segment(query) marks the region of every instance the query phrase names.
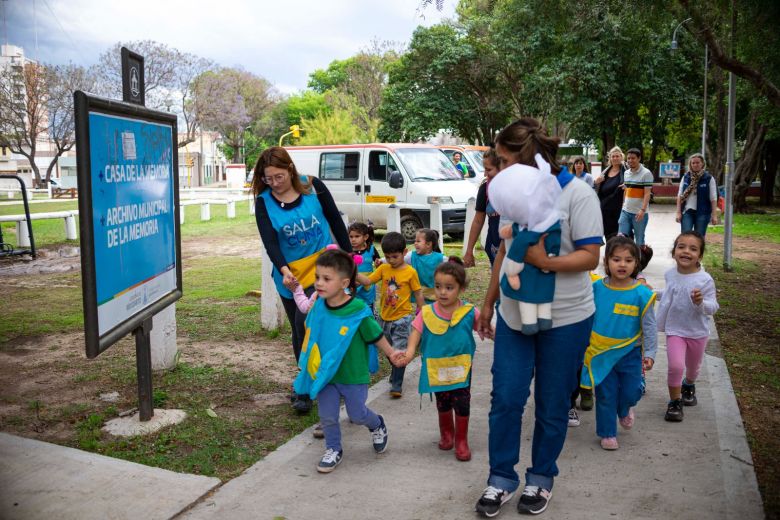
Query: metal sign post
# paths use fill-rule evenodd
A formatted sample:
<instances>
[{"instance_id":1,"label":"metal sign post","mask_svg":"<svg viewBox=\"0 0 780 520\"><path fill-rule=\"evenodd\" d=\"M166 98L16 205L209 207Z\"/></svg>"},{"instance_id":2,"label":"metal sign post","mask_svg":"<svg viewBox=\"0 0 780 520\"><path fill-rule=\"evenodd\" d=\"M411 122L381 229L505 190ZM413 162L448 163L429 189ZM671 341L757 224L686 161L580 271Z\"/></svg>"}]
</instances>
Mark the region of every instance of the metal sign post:
<instances>
[{"instance_id":1,"label":"metal sign post","mask_svg":"<svg viewBox=\"0 0 780 520\"><path fill-rule=\"evenodd\" d=\"M100 98L78 91L74 93L82 262L82 279L86 349L87 358L94 358L128 333L135 335L136 347L140 421L149 421L153 414L150 334L153 316L179 299L182 294L182 283L178 179L177 116L143 107L143 72L136 71L138 82L133 81L132 66L123 71L123 85L130 85L130 103Z\"/></svg>"}]
</instances>

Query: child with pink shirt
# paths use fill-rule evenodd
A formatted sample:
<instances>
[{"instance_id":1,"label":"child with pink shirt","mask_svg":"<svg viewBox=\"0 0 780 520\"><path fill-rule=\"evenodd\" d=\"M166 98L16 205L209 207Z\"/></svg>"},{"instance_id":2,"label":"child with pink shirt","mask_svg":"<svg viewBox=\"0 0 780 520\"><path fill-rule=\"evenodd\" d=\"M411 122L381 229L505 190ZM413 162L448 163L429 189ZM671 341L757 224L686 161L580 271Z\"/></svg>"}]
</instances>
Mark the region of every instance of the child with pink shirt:
<instances>
[{"instance_id":1,"label":"child with pink shirt","mask_svg":"<svg viewBox=\"0 0 780 520\"><path fill-rule=\"evenodd\" d=\"M472 458L468 442L468 427L470 411L470 381L472 361L476 346L472 331L477 330L479 311L475 306L461 301L461 297L467 286L466 272L461 258L451 256L447 261L438 265L434 272L434 288L436 299L434 303L425 306L413 321L405 357L407 363L412 360L419 344L422 358L422 367L420 371L419 393L433 392L436 397L440 434L439 449L449 450L455 447L455 455L458 460L467 461Z\"/></svg>"}]
</instances>

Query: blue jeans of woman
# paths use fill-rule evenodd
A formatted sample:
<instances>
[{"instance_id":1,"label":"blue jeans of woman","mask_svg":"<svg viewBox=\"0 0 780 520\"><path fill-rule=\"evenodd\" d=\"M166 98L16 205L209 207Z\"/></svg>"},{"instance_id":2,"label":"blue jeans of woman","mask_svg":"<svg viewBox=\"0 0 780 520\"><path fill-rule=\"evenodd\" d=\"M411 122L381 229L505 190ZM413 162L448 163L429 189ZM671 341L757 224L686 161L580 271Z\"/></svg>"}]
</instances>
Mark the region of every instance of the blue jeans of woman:
<instances>
[{"instance_id":1,"label":"blue jeans of woman","mask_svg":"<svg viewBox=\"0 0 780 520\"><path fill-rule=\"evenodd\" d=\"M705 236L711 218L711 214L704 213L700 213L696 210L687 210L682 214L681 225L681 232L692 231L692 230L697 232L703 236Z\"/></svg>"},{"instance_id":2,"label":"blue jeans of woman","mask_svg":"<svg viewBox=\"0 0 780 520\"><path fill-rule=\"evenodd\" d=\"M558 474L557 459L564 445L568 427L568 414L571 394L577 384L576 375L582 363L592 326L593 316L571 325L556 327L529 337L509 328L499 314L497 321L492 369L493 385L489 418L489 453L490 473L487 484L510 492L519 488L519 477L515 469L519 456L523 411L530 392L531 379L534 379L535 422L532 446L532 464L525 474L526 484L552 490L554 476Z\"/></svg>"}]
</instances>

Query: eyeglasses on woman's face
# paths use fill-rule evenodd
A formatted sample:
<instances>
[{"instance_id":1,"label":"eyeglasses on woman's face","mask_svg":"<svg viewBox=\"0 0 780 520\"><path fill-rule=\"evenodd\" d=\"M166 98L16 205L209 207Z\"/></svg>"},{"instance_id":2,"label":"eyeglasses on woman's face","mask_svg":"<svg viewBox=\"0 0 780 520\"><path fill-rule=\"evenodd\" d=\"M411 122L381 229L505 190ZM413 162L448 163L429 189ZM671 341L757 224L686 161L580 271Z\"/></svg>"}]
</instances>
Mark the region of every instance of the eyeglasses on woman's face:
<instances>
[{"instance_id":1,"label":"eyeglasses on woman's face","mask_svg":"<svg viewBox=\"0 0 780 520\"><path fill-rule=\"evenodd\" d=\"M280 174L272 175L264 175L263 180L266 184L273 185L280 184L286 180L289 175L285 173Z\"/></svg>"}]
</instances>

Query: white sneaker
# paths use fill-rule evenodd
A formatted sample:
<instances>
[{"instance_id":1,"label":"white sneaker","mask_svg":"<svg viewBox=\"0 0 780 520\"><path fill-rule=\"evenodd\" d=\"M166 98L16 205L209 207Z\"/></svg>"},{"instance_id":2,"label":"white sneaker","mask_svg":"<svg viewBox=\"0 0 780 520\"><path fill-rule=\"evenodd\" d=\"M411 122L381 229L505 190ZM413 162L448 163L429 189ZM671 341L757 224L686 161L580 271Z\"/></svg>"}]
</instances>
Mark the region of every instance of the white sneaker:
<instances>
[{"instance_id":1,"label":"white sneaker","mask_svg":"<svg viewBox=\"0 0 780 520\"><path fill-rule=\"evenodd\" d=\"M580 426L581 423L575 408L573 408L569 410L568 415L568 426L571 427L576 427Z\"/></svg>"}]
</instances>

